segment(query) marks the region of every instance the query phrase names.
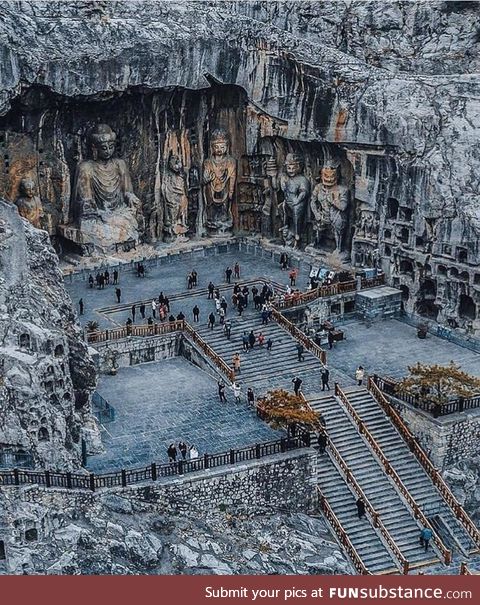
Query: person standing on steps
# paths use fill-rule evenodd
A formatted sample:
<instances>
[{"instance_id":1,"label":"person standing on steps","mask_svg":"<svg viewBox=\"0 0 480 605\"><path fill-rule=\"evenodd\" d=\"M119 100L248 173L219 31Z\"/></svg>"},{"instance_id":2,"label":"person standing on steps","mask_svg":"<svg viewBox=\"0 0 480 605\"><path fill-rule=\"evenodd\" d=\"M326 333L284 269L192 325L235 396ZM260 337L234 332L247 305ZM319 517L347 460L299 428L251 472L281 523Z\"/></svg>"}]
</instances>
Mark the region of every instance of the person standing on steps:
<instances>
[{"instance_id":1,"label":"person standing on steps","mask_svg":"<svg viewBox=\"0 0 480 605\"><path fill-rule=\"evenodd\" d=\"M323 432L319 432L318 436L317 441L319 448L319 452L320 454L324 454L326 449L327 442L327 438L325 433L322 431Z\"/></svg>"},{"instance_id":2,"label":"person standing on steps","mask_svg":"<svg viewBox=\"0 0 480 605\"><path fill-rule=\"evenodd\" d=\"M231 322L230 320L226 320L224 326L224 332L228 340L230 340L231 334Z\"/></svg>"},{"instance_id":3,"label":"person standing on steps","mask_svg":"<svg viewBox=\"0 0 480 605\"><path fill-rule=\"evenodd\" d=\"M211 280L208 285L208 299L213 299L214 292L215 288L215 286Z\"/></svg>"},{"instance_id":4,"label":"person standing on steps","mask_svg":"<svg viewBox=\"0 0 480 605\"><path fill-rule=\"evenodd\" d=\"M195 322L199 322L199 316L200 310L197 304L193 308L193 321Z\"/></svg>"},{"instance_id":5,"label":"person standing on steps","mask_svg":"<svg viewBox=\"0 0 480 605\"><path fill-rule=\"evenodd\" d=\"M362 498L360 497L359 497L356 502L358 519L363 519L361 518L365 516L366 509L365 508L365 504Z\"/></svg>"},{"instance_id":6,"label":"person standing on steps","mask_svg":"<svg viewBox=\"0 0 480 605\"><path fill-rule=\"evenodd\" d=\"M250 406L255 407L255 395L253 389L254 388L248 387L247 392L247 401Z\"/></svg>"},{"instance_id":7,"label":"person standing on steps","mask_svg":"<svg viewBox=\"0 0 480 605\"><path fill-rule=\"evenodd\" d=\"M89 288L93 289L94 284L94 280L93 275L90 275L88 280L89 286Z\"/></svg>"},{"instance_id":8,"label":"person standing on steps","mask_svg":"<svg viewBox=\"0 0 480 605\"><path fill-rule=\"evenodd\" d=\"M253 330L251 330L248 337L249 345L250 350L252 350L254 347L256 339Z\"/></svg>"},{"instance_id":9,"label":"person standing on steps","mask_svg":"<svg viewBox=\"0 0 480 605\"><path fill-rule=\"evenodd\" d=\"M241 360L240 356L238 352L237 352L233 355L232 359L232 363L235 374L239 374L240 373L241 365Z\"/></svg>"},{"instance_id":10,"label":"person standing on steps","mask_svg":"<svg viewBox=\"0 0 480 605\"><path fill-rule=\"evenodd\" d=\"M146 308L144 303L142 303L139 308L142 319L145 319L145 314Z\"/></svg>"},{"instance_id":11,"label":"person standing on steps","mask_svg":"<svg viewBox=\"0 0 480 605\"><path fill-rule=\"evenodd\" d=\"M295 376L292 380L295 396L299 396L301 386L303 382L298 376Z\"/></svg>"},{"instance_id":12,"label":"person standing on steps","mask_svg":"<svg viewBox=\"0 0 480 605\"><path fill-rule=\"evenodd\" d=\"M132 321L135 322L136 310L136 306L134 303L131 308Z\"/></svg>"},{"instance_id":13,"label":"person standing on steps","mask_svg":"<svg viewBox=\"0 0 480 605\"><path fill-rule=\"evenodd\" d=\"M212 330L214 329L216 318L215 320L215 316L213 312L212 311L208 317L208 327Z\"/></svg>"},{"instance_id":14,"label":"person standing on steps","mask_svg":"<svg viewBox=\"0 0 480 605\"><path fill-rule=\"evenodd\" d=\"M244 352L248 352L249 348L249 340L248 335L246 331L243 332L242 340L243 348Z\"/></svg>"},{"instance_id":15,"label":"person standing on steps","mask_svg":"<svg viewBox=\"0 0 480 605\"><path fill-rule=\"evenodd\" d=\"M232 270L228 265L225 271L226 282L229 284L231 283L231 280Z\"/></svg>"},{"instance_id":16,"label":"person standing on steps","mask_svg":"<svg viewBox=\"0 0 480 605\"><path fill-rule=\"evenodd\" d=\"M79 303L79 314L82 315L84 314L84 305L83 298L80 298Z\"/></svg>"},{"instance_id":17,"label":"person standing on steps","mask_svg":"<svg viewBox=\"0 0 480 605\"><path fill-rule=\"evenodd\" d=\"M116 288L115 290L115 294L117 299L117 303L120 303L121 301L121 290L120 288Z\"/></svg>"},{"instance_id":18,"label":"person standing on steps","mask_svg":"<svg viewBox=\"0 0 480 605\"><path fill-rule=\"evenodd\" d=\"M304 361L304 347L302 343L298 343L296 346L297 350L298 361Z\"/></svg>"},{"instance_id":19,"label":"person standing on steps","mask_svg":"<svg viewBox=\"0 0 480 605\"><path fill-rule=\"evenodd\" d=\"M424 547L425 551L426 553L427 551L429 546L429 542L433 536L433 534L432 530L428 527L423 527L420 534L420 545Z\"/></svg>"},{"instance_id":20,"label":"person standing on steps","mask_svg":"<svg viewBox=\"0 0 480 605\"><path fill-rule=\"evenodd\" d=\"M234 266L234 279L239 279L240 277L240 266L238 262L239 261L237 261Z\"/></svg>"},{"instance_id":21,"label":"person standing on steps","mask_svg":"<svg viewBox=\"0 0 480 605\"><path fill-rule=\"evenodd\" d=\"M192 283L195 288L198 284L198 272L197 274L196 270L192 270L191 274L192 278Z\"/></svg>"},{"instance_id":22,"label":"person standing on steps","mask_svg":"<svg viewBox=\"0 0 480 605\"><path fill-rule=\"evenodd\" d=\"M239 383L235 382L233 382L232 387L235 399L235 403L241 403L241 388Z\"/></svg>"},{"instance_id":23,"label":"person standing on steps","mask_svg":"<svg viewBox=\"0 0 480 605\"><path fill-rule=\"evenodd\" d=\"M118 284L118 280L119 274L117 270L115 269L113 272L113 284L116 285Z\"/></svg>"},{"instance_id":24,"label":"person standing on steps","mask_svg":"<svg viewBox=\"0 0 480 605\"><path fill-rule=\"evenodd\" d=\"M222 379L222 381L218 381L218 392L219 398L221 403L227 403L227 400L225 394L226 385L225 384Z\"/></svg>"},{"instance_id":25,"label":"person standing on steps","mask_svg":"<svg viewBox=\"0 0 480 605\"><path fill-rule=\"evenodd\" d=\"M272 338L270 337L269 337L266 344L267 344L267 351L270 352L271 352L273 344Z\"/></svg>"},{"instance_id":26,"label":"person standing on steps","mask_svg":"<svg viewBox=\"0 0 480 605\"><path fill-rule=\"evenodd\" d=\"M330 351L332 348L333 350L334 342L335 342L333 332L332 330L329 330L327 334L327 338Z\"/></svg>"},{"instance_id":27,"label":"person standing on steps","mask_svg":"<svg viewBox=\"0 0 480 605\"><path fill-rule=\"evenodd\" d=\"M328 366L324 366L321 371L322 391L325 391L325 389L330 390L329 383L329 371L327 367Z\"/></svg>"},{"instance_id":28,"label":"person standing on steps","mask_svg":"<svg viewBox=\"0 0 480 605\"><path fill-rule=\"evenodd\" d=\"M361 386L363 382L365 371L364 373L364 369L362 366L358 366L358 367L355 373L355 378L357 381L358 386Z\"/></svg>"},{"instance_id":29,"label":"person standing on steps","mask_svg":"<svg viewBox=\"0 0 480 605\"><path fill-rule=\"evenodd\" d=\"M298 272L296 268L294 268L289 272L290 284L291 286L295 286L296 284L296 279L298 275Z\"/></svg>"}]
</instances>

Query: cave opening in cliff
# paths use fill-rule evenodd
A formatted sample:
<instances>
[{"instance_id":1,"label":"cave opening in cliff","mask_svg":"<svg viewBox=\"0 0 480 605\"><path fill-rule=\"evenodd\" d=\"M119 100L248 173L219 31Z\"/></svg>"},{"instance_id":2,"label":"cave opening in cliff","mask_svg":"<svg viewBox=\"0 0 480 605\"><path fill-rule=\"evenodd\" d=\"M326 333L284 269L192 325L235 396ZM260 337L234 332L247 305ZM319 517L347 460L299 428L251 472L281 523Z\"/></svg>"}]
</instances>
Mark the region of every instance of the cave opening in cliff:
<instances>
[{"instance_id":1,"label":"cave opening in cliff","mask_svg":"<svg viewBox=\"0 0 480 605\"><path fill-rule=\"evenodd\" d=\"M461 294L459 300L459 314L461 318L473 320L476 318L476 307L475 303L471 297L465 294Z\"/></svg>"}]
</instances>

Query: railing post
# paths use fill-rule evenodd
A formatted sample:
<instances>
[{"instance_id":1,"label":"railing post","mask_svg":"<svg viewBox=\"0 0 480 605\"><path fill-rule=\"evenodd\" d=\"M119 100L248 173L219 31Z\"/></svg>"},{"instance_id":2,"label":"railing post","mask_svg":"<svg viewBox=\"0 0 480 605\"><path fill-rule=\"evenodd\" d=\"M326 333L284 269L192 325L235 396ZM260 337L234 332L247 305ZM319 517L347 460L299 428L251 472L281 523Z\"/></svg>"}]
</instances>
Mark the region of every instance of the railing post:
<instances>
[{"instance_id":1,"label":"railing post","mask_svg":"<svg viewBox=\"0 0 480 605\"><path fill-rule=\"evenodd\" d=\"M50 471L49 470L45 470L45 484L47 488L51 487Z\"/></svg>"},{"instance_id":2,"label":"railing post","mask_svg":"<svg viewBox=\"0 0 480 605\"><path fill-rule=\"evenodd\" d=\"M105 340L108 341L109 339L109 331L107 328L105 331Z\"/></svg>"},{"instance_id":3,"label":"railing post","mask_svg":"<svg viewBox=\"0 0 480 605\"><path fill-rule=\"evenodd\" d=\"M406 559L403 563L403 575L408 575L409 571L409 561L407 560Z\"/></svg>"},{"instance_id":4,"label":"railing post","mask_svg":"<svg viewBox=\"0 0 480 605\"><path fill-rule=\"evenodd\" d=\"M157 479L157 466L155 462L154 461L151 465L151 471L152 481L156 481Z\"/></svg>"},{"instance_id":5,"label":"railing post","mask_svg":"<svg viewBox=\"0 0 480 605\"><path fill-rule=\"evenodd\" d=\"M376 511L375 510L372 516L373 524L375 528L378 527L379 515L380 514Z\"/></svg>"},{"instance_id":6,"label":"railing post","mask_svg":"<svg viewBox=\"0 0 480 605\"><path fill-rule=\"evenodd\" d=\"M13 472L14 474L14 481L17 486L20 484L19 477L19 472L17 468L15 468Z\"/></svg>"},{"instance_id":7,"label":"railing post","mask_svg":"<svg viewBox=\"0 0 480 605\"><path fill-rule=\"evenodd\" d=\"M280 448L282 453L286 452L287 448L287 446L286 439L282 437L280 440ZM257 414L258 412L258 407L257 409Z\"/></svg>"},{"instance_id":8,"label":"railing post","mask_svg":"<svg viewBox=\"0 0 480 605\"><path fill-rule=\"evenodd\" d=\"M67 488L70 489L72 488L72 476L71 472L66 472L66 476Z\"/></svg>"},{"instance_id":9,"label":"railing post","mask_svg":"<svg viewBox=\"0 0 480 605\"><path fill-rule=\"evenodd\" d=\"M337 397L339 394L339 386L337 382L335 382L334 385L334 393Z\"/></svg>"},{"instance_id":10,"label":"railing post","mask_svg":"<svg viewBox=\"0 0 480 605\"><path fill-rule=\"evenodd\" d=\"M235 462L235 451L236 450L232 449L230 451L230 464L234 464Z\"/></svg>"},{"instance_id":11,"label":"railing post","mask_svg":"<svg viewBox=\"0 0 480 605\"><path fill-rule=\"evenodd\" d=\"M121 481L122 487L126 487L127 486L127 482L126 473L125 469L122 469L121 472Z\"/></svg>"},{"instance_id":12,"label":"railing post","mask_svg":"<svg viewBox=\"0 0 480 605\"><path fill-rule=\"evenodd\" d=\"M205 453L204 456L204 469L208 469L209 467L209 458L207 453Z\"/></svg>"},{"instance_id":13,"label":"railing post","mask_svg":"<svg viewBox=\"0 0 480 605\"><path fill-rule=\"evenodd\" d=\"M458 401L459 405L459 410L461 413L464 409L464 399L463 397L459 397Z\"/></svg>"},{"instance_id":14,"label":"railing post","mask_svg":"<svg viewBox=\"0 0 480 605\"><path fill-rule=\"evenodd\" d=\"M256 459L259 459L261 456L260 444L256 444L255 447L255 455Z\"/></svg>"},{"instance_id":15,"label":"railing post","mask_svg":"<svg viewBox=\"0 0 480 605\"><path fill-rule=\"evenodd\" d=\"M95 477L94 473L90 473L89 478L89 482L90 490L94 492L95 490Z\"/></svg>"}]
</instances>

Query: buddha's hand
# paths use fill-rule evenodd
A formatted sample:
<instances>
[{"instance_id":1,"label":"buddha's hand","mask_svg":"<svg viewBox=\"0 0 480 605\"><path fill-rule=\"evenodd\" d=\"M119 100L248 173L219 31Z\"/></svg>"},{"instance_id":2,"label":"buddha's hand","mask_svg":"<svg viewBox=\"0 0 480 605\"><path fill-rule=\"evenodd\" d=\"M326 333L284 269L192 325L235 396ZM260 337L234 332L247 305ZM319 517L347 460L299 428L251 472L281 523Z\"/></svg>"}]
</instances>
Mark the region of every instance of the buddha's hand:
<instances>
[{"instance_id":1,"label":"buddha's hand","mask_svg":"<svg viewBox=\"0 0 480 605\"><path fill-rule=\"evenodd\" d=\"M98 216L98 209L97 205L93 199L84 199L82 203L81 215L83 219L94 218Z\"/></svg>"},{"instance_id":2,"label":"buddha's hand","mask_svg":"<svg viewBox=\"0 0 480 605\"><path fill-rule=\"evenodd\" d=\"M128 205L132 208L138 211L140 209L141 203L140 199L133 193L128 191L125 195L125 199Z\"/></svg>"}]
</instances>

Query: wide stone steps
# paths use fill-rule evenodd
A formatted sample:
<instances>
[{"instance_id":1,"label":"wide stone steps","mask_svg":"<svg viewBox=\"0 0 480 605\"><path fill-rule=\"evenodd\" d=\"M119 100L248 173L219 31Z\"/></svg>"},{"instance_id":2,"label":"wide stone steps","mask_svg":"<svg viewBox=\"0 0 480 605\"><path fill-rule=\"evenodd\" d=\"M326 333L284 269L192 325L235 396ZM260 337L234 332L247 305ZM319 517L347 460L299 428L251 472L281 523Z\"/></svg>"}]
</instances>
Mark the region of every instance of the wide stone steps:
<instances>
[{"instance_id":1,"label":"wide stone steps","mask_svg":"<svg viewBox=\"0 0 480 605\"><path fill-rule=\"evenodd\" d=\"M404 484L420 506L427 517L437 510L442 519L466 553L474 548L473 542L456 518L452 510L447 505L422 466L414 455L408 449L407 445L383 410L366 389L349 389L347 396L351 404L365 423L366 426L382 449Z\"/></svg>"}]
</instances>

